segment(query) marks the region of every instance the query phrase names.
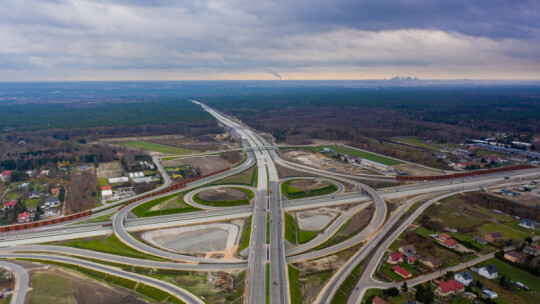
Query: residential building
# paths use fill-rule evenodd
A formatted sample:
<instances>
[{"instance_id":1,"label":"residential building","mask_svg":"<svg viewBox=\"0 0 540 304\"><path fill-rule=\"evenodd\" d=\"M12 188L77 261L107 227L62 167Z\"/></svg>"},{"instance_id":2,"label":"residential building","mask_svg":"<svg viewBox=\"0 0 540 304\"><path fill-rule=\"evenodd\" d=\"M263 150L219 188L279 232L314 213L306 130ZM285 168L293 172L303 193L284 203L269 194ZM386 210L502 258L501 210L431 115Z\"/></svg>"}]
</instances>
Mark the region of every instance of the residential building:
<instances>
[{"instance_id":1,"label":"residential building","mask_svg":"<svg viewBox=\"0 0 540 304\"><path fill-rule=\"evenodd\" d=\"M497 243L501 241L502 240L502 236L501 236L500 232L493 232L486 234L484 237L487 241L493 243Z\"/></svg>"},{"instance_id":2,"label":"residential building","mask_svg":"<svg viewBox=\"0 0 540 304\"><path fill-rule=\"evenodd\" d=\"M0 176L0 180L1 182L5 182L9 180L11 176L12 171L4 171Z\"/></svg>"},{"instance_id":3,"label":"residential building","mask_svg":"<svg viewBox=\"0 0 540 304\"><path fill-rule=\"evenodd\" d=\"M538 224L530 220L526 219L522 219L522 220L518 225L525 228L530 229L536 229L537 225Z\"/></svg>"},{"instance_id":4,"label":"residential building","mask_svg":"<svg viewBox=\"0 0 540 304\"><path fill-rule=\"evenodd\" d=\"M373 304L387 304L387 302L383 300L383 299L378 296L377 296L373 298L372 303Z\"/></svg>"},{"instance_id":5,"label":"residential building","mask_svg":"<svg viewBox=\"0 0 540 304\"><path fill-rule=\"evenodd\" d=\"M31 191L29 194L29 199L32 199L39 198L41 194L39 191Z\"/></svg>"},{"instance_id":6,"label":"residential building","mask_svg":"<svg viewBox=\"0 0 540 304\"><path fill-rule=\"evenodd\" d=\"M439 238L444 241L445 240L451 239L453 238L449 235L445 233L441 233L440 235L439 233Z\"/></svg>"},{"instance_id":7,"label":"residential building","mask_svg":"<svg viewBox=\"0 0 540 304\"><path fill-rule=\"evenodd\" d=\"M487 265L482 267L478 269L478 274L486 278L490 279L494 279L498 277L498 271L494 264L489 264Z\"/></svg>"},{"instance_id":8,"label":"residential building","mask_svg":"<svg viewBox=\"0 0 540 304\"><path fill-rule=\"evenodd\" d=\"M411 255L412 256L408 256L407 258L407 262L410 266L411 265L415 264L418 260L416 257Z\"/></svg>"},{"instance_id":9,"label":"residential building","mask_svg":"<svg viewBox=\"0 0 540 304\"><path fill-rule=\"evenodd\" d=\"M465 287L460 283L453 279L449 279L449 280L445 282L444 280L439 281L439 285L435 290L435 294L440 297L445 297L458 295L465 291Z\"/></svg>"},{"instance_id":10,"label":"residential building","mask_svg":"<svg viewBox=\"0 0 540 304\"><path fill-rule=\"evenodd\" d=\"M56 195L58 195L60 190L60 188L52 188L51 190L51 194Z\"/></svg>"},{"instance_id":11,"label":"residential building","mask_svg":"<svg viewBox=\"0 0 540 304\"><path fill-rule=\"evenodd\" d=\"M452 248L453 249L457 247L458 243L455 239L447 239L442 243L445 247L450 248Z\"/></svg>"},{"instance_id":12,"label":"residential building","mask_svg":"<svg viewBox=\"0 0 540 304\"><path fill-rule=\"evenodd\" d=\"M538 256L540 255L540 251L539 249L528 246L525 246L523 250L524 253L536 256Z\"/></svg>"},{"instance_id":13,"label":"residential building","mask_svg":"<svg viewBox=\"0 0 540 304\"><path fill-rule=\"evenodd\" d=\"M481 236L476 235L474 236L473 237L473 241L477 242L478 244L485 245L488 243L486 239L485 238Z\"/></svg>"},{"instance_id":14,"label":"residential building","mask_svg":"<svg viewBox=\"0 0 540 304\"><path fill-rule=\"evenodd\" d=\"M399 275L404 278L408 278L412 277L412 274L406 270L401 267L396 265L391 267L392 270Z\"/></svg>"},{"instance_id":15,"label":"residential building","mask_svg":"<svg viewBox=\"0 0 540 304\"><path fill-rule=\"evenodd\" d=\"M474 278L472 274L468 271L461 271L463 272L456 273L454 277L455 280L465 286L469 286L472 282Z\"/></svg>"},{"instance_id":16,"label":"residential building","mask_svg":"<svg viewBox=\"0 0 540 304\"><path fill-rule=\"evenodd\" d=\"M362 159L360 163L366 167L371 168L384 172L390 172L394 171L394 167L390 166L384 164L369 160L365 159Z\"/></svg>"},{"instance_id":17,"label":"residential building","mask_svg":"<svg viewBox=\"0 0 540 304\"><path fill-rule=\"evenodd\" d=\"M504 254L504 258L512 262L517 263L521 263L523 260L523 254L515 251L509 251Z\"/></svg>"},{"instance_id":18,"label":"residential building","mask_svg":"<svg viewBox=\"0 0 540 304\"><path fill-rule=\"evenodd\" d=\"M56 207L60 205L59 198L57 197L49 197L45 199L45 206L52 207Z\"/></svg>"},{"instance_id":19,"label":"residential building","mask_svg":"<svg viewBox=\"0 0 540 304\"><path fill-rule=\"evenodd\" d=\"M14 207L16 205L17 201L16 200L12 200L8 202L4 202L3 204L3 208L6 209L10 209Z\"/></svg>"},{"instance_id":20,"label":"residential building","mask_svg":"<svg viewBox=\"0 0 540 304\"><path fill-rule=\"evenodd\" d=\"M108 185L104 186L102 186L101 189L102 193L102 197L108 197L113 195L112 190L112 186Z\"/></svg>"},{"instance_id":21,"label":"residential building","mask_svg":"<svg viewBox=\"0 0 540 304\"><path fill-rule=\"evenodd\" d=\"M442 263L439 259L429 256L425 258L427 259L422 260L422 264L423 263L428 266L432 268L437 268L441 266L442 264Z\"/></svg>"},{"instance_id":22,"label":"residential building","mask_svg":"<svg viewBox=\"0 0 540 304\"><path fill-rule=\"evenodd\" d=\"M29 213L25 211L25 212L18 214L18 222L20 223L24 223L29 222L34 219L33 218L30 213Z\"/></svg>"},{"instance_id":23,"label":"residential building","mask_svg":"<svg viewBox=\"0 0 540 304\"><path fill-rule=\"evenodd\" d=\"M401 247L397 250L401 253L406 256L410 256L416 254L416 251L414 246L412 245L408 245Z\"/></svg>"},{"instance_id":24,"label":"residential building","mask_svg":"<svg viewBox=\"0 0 540 304\"><path fill-rule=\"evenodd\" d=\"M403 254L400 252L396 252L390 254L387 260L388 263L393 265L402 263L404 258Z\"/></svg>"}]
</instances>

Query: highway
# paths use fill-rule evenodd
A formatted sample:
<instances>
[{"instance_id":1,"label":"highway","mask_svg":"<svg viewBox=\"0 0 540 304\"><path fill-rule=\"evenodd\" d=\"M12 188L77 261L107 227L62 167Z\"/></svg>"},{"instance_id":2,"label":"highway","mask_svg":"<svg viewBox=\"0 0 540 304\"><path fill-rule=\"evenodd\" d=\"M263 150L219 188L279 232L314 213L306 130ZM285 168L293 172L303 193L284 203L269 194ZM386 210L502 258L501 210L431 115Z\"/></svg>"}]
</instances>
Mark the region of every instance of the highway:
<instances>
[{"instance_id":1,"label":"highway","mask_svg":"<svg viewBox=\"0 0 540 304\"><path fill-rule=\"evenodd\" d=\"M3 258L31 259L42 260L71 264L101 272L120 277L138 282L163 290L187 303L194 304L204 304L204 302L194 295L179 286L147 276L121 270L118 268L105 265L88 261L65 256L61 256L46 254L40 254L14 253L12 254L3 254Z\"/></svg>"},{"instance_id":2,"label":"highway","mask_svg":"<svg viewBox=\"0 0 540 304\"><path fill-rule=\"evenodd\" d=\"M19 265L9 262L4 261L0 261L0 267L7 269L9 271L13 272L15 279L15 287L12 292L12 297L9 303L16 304L24 304L26 300L26 294L28 289L29 283L29 275L27 270Z\"/></svg>"}]
</instances>

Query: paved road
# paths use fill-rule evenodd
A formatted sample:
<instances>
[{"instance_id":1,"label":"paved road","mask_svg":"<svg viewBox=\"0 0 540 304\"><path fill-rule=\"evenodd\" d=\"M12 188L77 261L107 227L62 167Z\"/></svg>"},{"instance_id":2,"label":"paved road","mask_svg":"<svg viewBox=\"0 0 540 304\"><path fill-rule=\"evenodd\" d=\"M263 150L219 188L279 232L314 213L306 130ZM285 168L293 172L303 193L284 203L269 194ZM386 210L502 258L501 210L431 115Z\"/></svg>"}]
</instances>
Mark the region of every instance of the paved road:
<instances>
[{"instance_id":1,"label":"paved road","mask_svg":"<svg viewBox=\"0 0 540 304\"><path fill-rule=\"evenodd\" d=\"M29 280L29 276L28 271L24 268L17 264L12 263L4 261L0 261L0 267L4 268L14 273L16 283L13 291L12 292L12 297L10 303L15 304L24 304L26 299L26 295L28 290Z\"/></svg>"},{"instance_id":2,"label":"paved road","mask_svg":"<svg viewBox=\"0 0 540 304\"><path fill-rule=\"evenodd\" d=\"M204 304L204 302L191 293L176 285L146 276L124 271L117 268L88 261L64 256L59 256L47 254L12 253L14 254L4 254L3 257L7 258L30 259L35 259L52 261L76 265L120 277L132 280L163 290L187 303L194 304Z\"/></svg>"}]
</instances>

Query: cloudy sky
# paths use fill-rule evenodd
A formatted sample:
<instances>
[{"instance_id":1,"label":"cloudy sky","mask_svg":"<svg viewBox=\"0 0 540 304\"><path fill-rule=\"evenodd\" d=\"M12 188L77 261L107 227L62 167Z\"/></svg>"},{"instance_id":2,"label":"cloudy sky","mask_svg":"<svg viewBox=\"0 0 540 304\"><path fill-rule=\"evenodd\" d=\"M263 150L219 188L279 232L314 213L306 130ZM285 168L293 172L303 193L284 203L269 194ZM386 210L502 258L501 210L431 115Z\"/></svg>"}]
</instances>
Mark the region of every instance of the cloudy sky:
<instances>
[{"instance_id":1,"label":"cloudy sky","mask_svg":"<svg viewBox=\"0 0 540 304\"><path fill-rule=\"evenodd\" d=\"M474 78L479 79L540 79L540 0L483 0L369 1L357 0L135 0L0 0L0 81L67 80L238 79L358 79L388 78L397 75L409 75L432 79Z\"/></svg>"}]
</instances>

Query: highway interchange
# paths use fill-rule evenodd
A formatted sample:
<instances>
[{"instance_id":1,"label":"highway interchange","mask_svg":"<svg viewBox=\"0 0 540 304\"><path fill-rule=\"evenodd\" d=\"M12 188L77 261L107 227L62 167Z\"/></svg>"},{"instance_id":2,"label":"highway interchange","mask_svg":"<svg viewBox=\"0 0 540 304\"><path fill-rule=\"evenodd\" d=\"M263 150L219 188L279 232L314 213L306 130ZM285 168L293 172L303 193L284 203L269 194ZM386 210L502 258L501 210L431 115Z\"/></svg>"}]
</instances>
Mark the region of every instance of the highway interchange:
<instances>
[{"instance_id":1,"label":"highway interchange","mask_svg":"<svg viewBox=\"0 0 540 304\"><path fill-rule=\"evenodd\" d=\"M90 219L108 214L113 216L112 226L103 226L102 222L82 224L89 217L51 226L0 235L0 258L29 258L81 265L88 268L150 285L166 292L188 303L205 303L200 298L178 286L145 276L128 272L95 262L100 261L154 268L211 271L247 270L247 285L244 303L291 303L287 264L326 256L359 244L363 246L332 277L317 297L316 303L329 303L340 285L355 267L374 249L378 248L349 299L349 303L359 303L366 290L373 287L384 287L389 284L377 282L372 276L383 250L428 206L447 195L518 181L524 178L539 178L540 170L533 169L470 177L462 179L436 181L376 190L356 180L390 181L389 177L374 175L355 176L324 171L284 160L275 150L275 146L251 129L218 111L193 100L220 122L240 134L247 157L243 163L225 172L190 183L182 189L138 201L118 211L118 207L104 206L96 209ZM238 258L230 259L204 258L162 250L142 243L131 235L132 231L224 221L251 216L252 221L249 251L247 259ZM353 208L338 218L313 240L305 244L286 250L284 244L284 211L298 210L354 203ZM244 171L254 165L258 168L257 187L251 189L256 194L252 205L221 208L198 205L192 199L193 194L202 190L205 185ZM284 181L279 179L276 165L328 179L338 185L339 191L335 194L305 199L285 200L280 194L280 183ZM167 261L134 258L75 248L49 245L36 245L44 242L111 234L115 234L121 241L135 250ZM156 198L188 190L185 201L205 211L141 218L127 219L131 210ZM348 239L335 245L318 250L313 249L335 234L346 221L370 204L376 208L369 225L359 233ZM17 275L17 288L14 294L15 303L24 303L28 282L28 273L22 267L10 262L0 262L0 267L12 269ZM388 219L385 199L413 196ZM153 192L168 188L172 183L159 159L154 155L154 161L164 178L164 184ZM408 208L420 200L428 200L397 227L398 221ZM343 193L343 182L353 185L356 191L351 193ZM416 279L411 284L418 283L429 278ZM267 226L270 230L267 242ZM90 257L93 261L83 260Z\"/></svg>"}]
</instances>

